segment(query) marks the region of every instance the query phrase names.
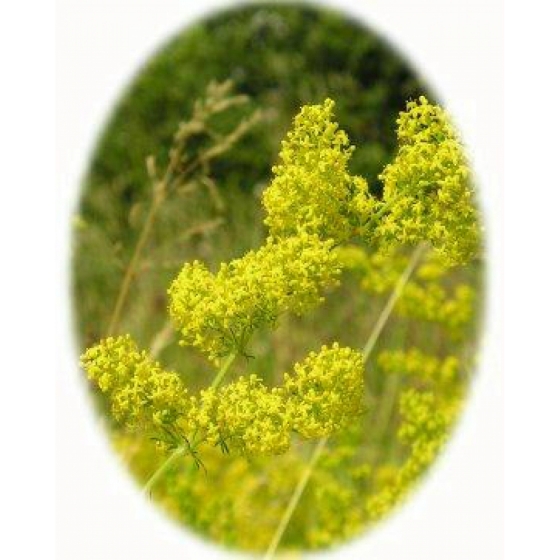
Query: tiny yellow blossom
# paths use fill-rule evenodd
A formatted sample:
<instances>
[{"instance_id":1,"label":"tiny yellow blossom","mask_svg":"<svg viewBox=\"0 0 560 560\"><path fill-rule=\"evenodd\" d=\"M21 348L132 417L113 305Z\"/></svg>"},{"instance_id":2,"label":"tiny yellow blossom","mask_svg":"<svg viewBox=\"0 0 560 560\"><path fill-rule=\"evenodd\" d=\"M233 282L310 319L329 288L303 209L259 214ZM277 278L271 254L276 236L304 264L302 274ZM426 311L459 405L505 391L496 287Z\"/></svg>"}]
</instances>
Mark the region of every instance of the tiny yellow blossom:
<instances>
[{"instance_id":1,"label":"tiny yellow blossom","mask_svg":"<svg viewBox=\"0 0 560 560\"><path fill-rule=\"evenodd\" d=\"M459 373L459 360L456 356L452 355L441 358L423 352L417 348L413 348L406 350L384 350L380 352L377 358L377 364L381 373L390 374L396 373L411 378L416 378L426 383L432 384L438 387L443 388L458 381Z\"/></svg>"},{"instance_id":2,"label":"tiny yellow blossom","mask_svg":"<svg viewBox=\"0 0 560 560\"><path fill-rule=\"evenodd\" d=\"M395 311L400 316L417 319L441 325L453 340L461 340L468 334L476 308L475 288L463 281L454 285L449 281L456 267L450 267L445 258L433 250L424 256L424 260L407 283L396 305ZM407 266L411 256L399 246L387 247L369 254L362 247L347 245L336 249L339 260L344 268L351 270L359 278L362 289L376 295L389 293L397 283Z\"/></svg>"},{"instance_id":3,"label":"tiny yellow blossom","mask_svg":"<svg viewBox=\"0 0 560 560\"><path fill-rule=\"evenodd\" d=\"M359 233L369 219L374 207L374 200L369 194L367 182L362 177L350 175L347 166L354 149L350 144L347 134L333 120L334 101L327 99L322 105L305 105L294 119L294 126L282 143L279 164L273 168L274 179L263 195L263 202L267 215L264 223L269 227L272 236L281 237L293 235L300 227L323 238L329 238L339 242Z\"/></svg>"},{"instance_id":4,"label":"tiny yellow blossom","mask_svg":"<svg viewBox=\"0 0 560 560\"><path fill-rule=\"evenodd\" d=\"M219 388L211 388L201 391L196 408L192 406L191 421L197 425L205 436L207 442L212 445L220 445L224 451L238 450L245 454L281 454L289 448L292 423L286 400L281 388L268 389L257 375L251 375L247 377L241 376L237 380Z\"/></svg>"},{"instance_id":5,"label":"tiny yellow blossom","mask_svg":"<svg viewBox=\"0 0 560 560\"><path fill-rule=\"evenodd\" d=\"M327 436L337 431L362 412L362 402L364 387L364 365L362 353L349 348L341 347L336 343L331 347L323 346L319 352L311 352L304 361L295 365L294 372L285 374L284 387L294 411L294 429L306 438Z\"/></svg>"},{"instance_id":6,"label":"tiny yellow blossom","mask_svg":"<svg viewBox=\"0 0 560 560\"><path fill-rule=\"evenodd\" d=\"M324 289L337 284L340 268L332 248L332 240L322 241L316 236L299 230L296 236L274 240L270 237L262 247L228 263L223 263L217 273L213 275L201 262L187 263L169 289L170 303L169 312L182 337L182 344L197 347L213 360L232 352L243 352L250 337L256 330L264 326L273 327L281 313L290 312L300 315L322 302Z\"/></svg>"},{"instance_id":7,"label":"tiny yellow blossom","mask_svg":"<svg viewBox=\"0 0 560 560\"><path fill-rule=\"evenodd\" d=\"M437 252L450 264L466 263L478 250L480 233L470 173L464 150L446 112L437 105L433 105L423 96L417 101L408 102L406 110L398 118L398 152L393 162L387 165L380 177L384 185L383 200L378 203L379 223L374 223L373 237L381 244L415 244L423 240L429 241Z\"/></svg>"},{"instance_id":8,"label":"tiny yellow blossom","mask_svg":"<svg viewBox=\"0 0 560 560\"><path fill-rule=\"evenodd\" d=\"M302 363L295 364L293 373L285 373L283 386L268 388L257 375L243 376L222 387L202 390L197 397L192 397L188 421L190 425L195 425L207 443L220 446L226 451L234 449L246 454L282 454L289 448L291 432L295 432L306 438L312 438L330 435L338 431L362 412L363 380L363 360L360 353L349 348L342 348L335 344L330 348L325 346L317 353L312 351Z\"/></svg>"},{"instance_id":9,"label":"tiny yellow blossom","mask_svg":"<svg viewBox=\"0 0 560 560\"><path fill-rule=\"evenodd\" d=\"M90 348L81 356L81 365L86 370L88 377L98 385L102 392L108 395L114 417L132 431L155 433L166 430L174 430L179 419L186 414L189 402L186 389L178 375L174 372L165 370L144 351L140 351L135 343L129 335L114 338L110 337Z\"/></svg>"}]
</instances>

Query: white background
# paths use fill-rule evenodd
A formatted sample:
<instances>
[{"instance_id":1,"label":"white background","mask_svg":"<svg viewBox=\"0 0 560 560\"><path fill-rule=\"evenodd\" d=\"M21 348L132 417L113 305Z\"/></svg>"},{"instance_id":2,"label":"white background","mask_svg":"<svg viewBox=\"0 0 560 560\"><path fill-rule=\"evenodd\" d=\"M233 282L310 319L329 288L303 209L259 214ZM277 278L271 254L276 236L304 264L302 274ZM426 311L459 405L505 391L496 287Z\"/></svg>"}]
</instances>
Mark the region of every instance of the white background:
<instances>
[{"instance_id":1,"label":"white background","mask_svg":"<svg viewBox=\"0 0 560 560\"><path fill-rule=\"evenodd\" d=\"M397 45L429 80L454 115L471 150L488 227L490 271L488 312L482 365L466 417L435 473L400 515L384 527L332 557L389 560L486 560L557 557L558 459L558 293L560 281L558 262L558 130L557 19L540 0L510 3L508 25L507 176L503 164L502 5L497 0L376 0L351 8ZM57 530L59 560L114 560L218 558L220 554L177 530L146 505L108 450L104 435L96 426L78 376L70 332L68 300L69 219L90 149L110 106L135 70L162 41L192 18L218 4L170 0L59 0L57 39L57 174L53 174L53 14L47 2L6 2L3 9L0 60L3 69L1 95L3 169L0 246L2 253L2 406L3 460L1 464L3 527L0 549L2 558L44 558L51 557L53 480L52 393L56 388ZM507 555L502 552L502 467L504 438L507 444ZM508 437L503 437L503 371L508 375ZM507 224L503 219L507 190Z\"/></svg>"},{"instance_id":2,"label":"white background","mask_svg":"<svg viewBox=\"0 0 560 560\"><path fill-rule=\"evenodd\" d=\"M464 422L433 474L406 508L381 529L331 554L333 558L364 558L372 556L381 560L447 560L500 559L502 552L502 366L499 354L499 299L490 298L491 311L486 322L483 361ZM498 231L501 223L502 163L502 98L500 12L495 3L451 2L403 2L394 1L365 3L349 10L372 24L405 53L440 94L459 125L469 146L480 182L483 207L493 214L488 221L492 282L498 281L500 254ZM57 430L59 516L58 521L59 557L63 560L140 560L226 557L224 553L185 534L146 502L108 449L104 433L99 430L76 369L76 356L65 324L58 380ZM64 2L58 38L59 84L58 189L68 213L75 202L80 174L84 171L90 149L108 111L138 66L173 32L197 15L211 11L211 5L225 5L217 2L196 3L178 2L80 2ZM62 297L60 305L68 315L67 300ZM67 225L69 215L61 214ZM345 2L329 2L341 6Z\"/></svg>"}]
</instances>

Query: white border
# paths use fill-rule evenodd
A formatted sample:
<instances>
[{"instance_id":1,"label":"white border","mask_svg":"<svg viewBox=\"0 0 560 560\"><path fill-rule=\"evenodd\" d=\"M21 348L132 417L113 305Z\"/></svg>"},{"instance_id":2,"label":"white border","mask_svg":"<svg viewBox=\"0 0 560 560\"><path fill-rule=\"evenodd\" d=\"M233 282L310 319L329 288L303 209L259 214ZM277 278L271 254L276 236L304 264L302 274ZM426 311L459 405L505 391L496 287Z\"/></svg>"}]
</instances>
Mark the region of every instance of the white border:
<instances>
[{"instance_id":1,"label":"white border","mask_svg":"<svg viewBox=\"0 0 560 560\"><path fill-rule=\"evenodd\" d=\"M482 202L487 218L491 272L489 279L489 310L481 370L463 423L433 476L405 509L382 528L329 556L336 558L375 558L381 560L498 560L502 558L502 400L501 319L502 211L502 149L501 4L495 1L389 0L356 3L331 0L319 3L342 7L370 24L400 48L422 72L452 112L471 150L481 189ZM116 463L93 416L83 412L90 407L76 372L76 358L70 335L67 268L62 270L59 279L65 289L59 296L57 310L64 310L64 322L60 330L57 400L58 559L63 560L141 560L227 557L197 540L189 539L152 508L145 506L134 485ZM161 43L190 20L214 7L234 3L209 1L204 4L176 0L123 2L59 0L58 59L58 195L61 240L68 240L70 215L77 196L77 186L95 139L110 108L136 69ZM68 263L68 244L64 241L63 262Z\"/></svg>"}]
</instances>

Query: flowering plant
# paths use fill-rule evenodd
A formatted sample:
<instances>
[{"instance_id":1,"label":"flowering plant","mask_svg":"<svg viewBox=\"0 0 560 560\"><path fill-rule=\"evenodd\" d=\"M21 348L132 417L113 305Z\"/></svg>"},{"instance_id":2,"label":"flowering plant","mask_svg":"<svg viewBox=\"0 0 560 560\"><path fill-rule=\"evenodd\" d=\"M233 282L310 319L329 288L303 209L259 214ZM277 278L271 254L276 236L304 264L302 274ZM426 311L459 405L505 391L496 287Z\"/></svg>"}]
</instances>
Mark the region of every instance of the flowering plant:
<instances>
[{"instance_id":1,"label":"flowering plant","mask_svg":"<svg viewBox=\"0 0 560 560\"><path fill-rule=\"evenodd\" d=\"M472 324L474 293L467 282L447 286L446 277L478 256L480 232L467 163L459 140L444 110L423 98L409 102L397 120L398 151L381 175L383 196L373 196L365 178L350 174L349 166L354 147L334 119L334 101L303 107L282 145L279 164L273 168L274 178L262 196L268 235L262 246L219 266L215 272L199 259L186 263L168 288L170 318L182 344L200 351L214 370L214 380L196 392L176 372L166 370L145 350L140 350L130 335L110 336L84 352L81 362L89 377L107 398L114 418L131 434L152 440L167 457L146 482L146 489L155 492L159 481L176 497L185 492L179 458L188 457L211 476L216 450L229 456L231 466L276 455L293 466L295 480L281 481L291 487L287 506L274 514L274 529L263 531L261 541L250 543L272 558L301 502L313 499L318 521L297 537L308 546L323 546L359 531L368 520L380 520L404 497L444 443L460 407L465 385L465 357L452 354L444 356L415 347L386 348L377 354L374 366L387 382L387 391L372 399L365 369L390 315L435 325L454 340L462 340ZM344 276L372 295L389 296L362 351L335 342L312 350L285 373L280 383L268 385L258 373L245 373L230 380L233 362L249 358L255 333L276 328L285 315L304 316L323 304ZM398 451L405 460L375 467L369 457L353 462L364 434L361 418L374 416L374 436L383 439L398 401ZM188 474L188 503L200 506L199 514L178 512L203 528L204 508L213 504ZM304 462L293 447L312 439L315 447L310 460ZM323 481L315 493L303 494L312 476ZM240 530L236 542L249 547ZM359 508L350 507L364 495ZM341 479L341 465L349 477ZM251 476L244 466L240 476ZM225 541L226 530L217 537Z\"/></svg>"}]
</instances>

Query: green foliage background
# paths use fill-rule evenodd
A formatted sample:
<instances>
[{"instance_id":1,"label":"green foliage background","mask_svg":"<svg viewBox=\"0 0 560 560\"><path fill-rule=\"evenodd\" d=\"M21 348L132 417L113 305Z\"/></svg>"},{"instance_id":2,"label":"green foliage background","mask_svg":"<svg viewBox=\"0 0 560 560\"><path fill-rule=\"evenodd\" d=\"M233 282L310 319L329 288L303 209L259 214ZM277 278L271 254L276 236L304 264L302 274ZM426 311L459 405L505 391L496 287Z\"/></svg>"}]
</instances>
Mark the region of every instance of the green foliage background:
<instances>
[{"instance_id":1,"label":"green foliage background","mask_svg":"<svg viewBox=\"0 0 560 560\"><path fill-rule=\"evenodd\" d=\"M202 95L209 81L233 78L238 91L251 96L251 104L236 111L225 113L219 125L226 129L244 113L249 114L256 106L266 110L265 121L242 140L228 157L217 162L212 175L228 200L225 211L226 226L236 231L230 247L213 241L224 257L229 258L258 243L259 206L255 194L270 179L270 170L279 150L279 143L302 104L323 101L327 96L336 100L338 120L359 148L352 161L353 172L364 175L375 188L375 179L395 149L394 120L406 101L426 91L402 59L378 37L336 13L308 7L272 6L253 6L214 15L179 34L142 68L118 104L100 138L84 183L79 212L84 228L76 237L74 290L79 334L83 342L90 343L102 335L122 271L137 236L137 229L131 215L132 208L141 223L141 213L135 205L147 201L151 186L145 170L145 158L152 153L163 163L177 124L188 116L195 100ZM196 209L184 207L176 200L160 220L150 253L159 260L168 248L172 259L182 223L186 230L197 219L192 214L204 214L203 203ZM154 287L159 294L173 273L169 270ZM187 259L189 248L181 247L182 260Z\"/></svg>"}]
</instances>

